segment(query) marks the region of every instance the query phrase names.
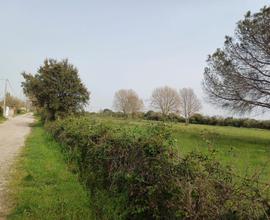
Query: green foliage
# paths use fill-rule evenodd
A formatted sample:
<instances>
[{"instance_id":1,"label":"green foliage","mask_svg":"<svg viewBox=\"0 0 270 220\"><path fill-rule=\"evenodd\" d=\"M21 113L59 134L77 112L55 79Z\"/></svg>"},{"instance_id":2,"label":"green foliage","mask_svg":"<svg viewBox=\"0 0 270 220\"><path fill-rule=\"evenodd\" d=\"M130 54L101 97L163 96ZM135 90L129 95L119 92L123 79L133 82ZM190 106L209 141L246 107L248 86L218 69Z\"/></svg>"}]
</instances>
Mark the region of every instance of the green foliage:
<instances>
[{"instance_id":1,"label":"green foliage","mask_svg":"<svg viewBox=\"0 0 270 220\"><path fill-rule=\"evenodd\" d=\"M3 110L1 106L0 107L0 123L1 123L6 120L3 115Z\"/></svg>"},{"instance_id":2,"label":"green foliage","mask_svg":"<svg viewBox=\"0 0 270 220\"><path fill-rule=\"evenodd\" d=\"M44 65L40 67L36 74L34 75L24 73L22 74L25 80L22 84L24 92L31 100L36 107L40 108L40 110L43 114L45 120L53 120L58 117L62 117L66 115L78 112L82 110L85 104L87 104L90 95L86 88L82 83L78 75L78 71L72 64L68 63L68 60L63 60L59 62L56 60L50 59L44 61Z\"/></svg>"},{"instance_id":3,"label":"green foliage","mask_svg":"<svg viewBox=\"0 0 270 220\"><path fill-rule=\"evenodd\" d=\"M177 142L177 149L182 154L186 154L194 150L205 153L208 153L208 148L213 148L217 153L217 159L221 161L224 164L228 164L232 165L236 172L240 175L244 175L247 173L251 175L255 172L261 171L260 172L264 182L270 180L270 168L269 163L270 151L269 147L270 139L270 131L268 130L222 126L215 126L192 124L186 126L182 123L175 123L165 122L171 126L171 130ZM141 118L136 119L116 117L112 117L101 114L88 113L84 115L101 120L107 124L116 124L122 127L138 126L140 127L149 126L149 124L158 124L164 122L155 121L148 121L140 119ZM208 146L210 142L211 147Z\"/></svg>"},{"instance_id":4,"label":"green foliage","mask_svg":"<svg viewBox=\"0 0 270 220\"><path fill-rule=\"evenodd\" d=\"M2 116L0 116L0 123L4 122L6 119Z\"/></svg>"},{"instance_id":5,"label":"green foliage","mask_svg":"<svg viewBox=\"0 0 270 220\"><path fill-rule=\"evenodd\" d=\"M85 189L79 183L76 175L72 174L68 169L62 153L61 153L59 144L54 141L51 136L47 134L42 127L36 125L27 140L25 149L17 164L17 169L12 179L12 192L14 192L14 198L16 202L15 206L8 218L9 219L27 220L46 219L92 219L91 209L88 195Z\"/></svg>"},{"instance_id":6,"label":"green foliage","mask_svg":"<svg viewBox=\"0 0 270 220\"><path fill-rule=\"evenodd\" d=\"M175 142L171 134L172 128L162 123L154 124L147 124L147 126L122 126L122 124L112 123L87 117L73 117L49 124L47 128L62 145L63 150L69 157L69 161L74 163L74 171L79 173L83 181L91 193L97 211L96 216L100 219L109 218L108 213L116 219L202 219L255 218L266 217L269 210L266 194L262 194L258 186L247 180L243 181L235 176L229 167L224 167L214 158L198 153L191 153L179 158L174 150Z\"/></svg>"},{"instance_id":7,"label":"green foliage","mask_svg":"<svg viewBox=\"0 0 270 220\"><path fill-rule=\"evenodd\" d=\"M162 113L156 112L149 110L151 111L146 112L143 116L143 118L147 120L162 121L179 122L185 122L185 119L183 117L176 115L178 114L172 113L171 113L167 115L163 115Z\"/></svg>"},{"instance_id":8,"label":"green foliage","mask_svg":"<svg viewBox=\"0 0 270 220\"><path fill-rule=\"evenodd\" d=\"M229 167L223 167L212 155L208 156L202 154L192 152L184 157L176 166L179 186L181 187L181 194L178 194L176 199L180 216L184 218L195 219L262 219L267 218L269 210L268 199L266 199L262 196L255 180L239 179L236 181L237 177L234 175ZM258 202L259 199L262 202Z\"/></svg>"},{"instance_id":9,"label":"green foliage","mask_svg":"<svg viewBox=\"0 0 270 220\"><path fill-rule=\"evenodd\" d=\"M265 6L257 13L253 13L249 12L245 15L244 19L239 21L236 28L234 37L226 36L223 48L218 48L211 56L210 54L207 60L207 65L204 71L204 77L203 86L205 91L208 96L208 101L215 105L240 113L250 112L253 110L261 109L262 111L270 109L270 102L269 104L270 95L269 91L270 83L269 66L270 68L269 57L269 53L270 47L269 43L270 33L270 6Z\"/></svg>"},{"instance_id":10,"label":"green foliage","mask_svg":"<svg viewBox=\"0 0 270 220\"><path fill-rule=\"evenodd\" d=\"M17 114L22 115L20 114L25 114L27 111L24 109L17 109L16 112Z\"/></svg>"},{"instance_id":11,"label":"green foliage","mask_svg":"<svg viewBox=\"0 0 270 220\"><path fill-rule=\"evenodd\" d=\"M167 184L161 184L169 180L170 169L172 169L172 164L167 146L169 145L169 133L159 131L165 128L159 127L146 129L144 130L135 128L131 130L118 127L111 127L102 123L94 121L87 117L79 120L73 118L62 121L49 126L55 137L67 147L66 149L75 160L79 168L81 174L89 189L105 190L111 194L116 198L122 197L122 195L127 195L125 207L128 212L128 216L157 216L161 215L160 210L161 206L162 208L169 211L166 207L166 201L162 197L169 189Z\"/></svg>"},{"instance_id":12,"label":"green foliage","mask_svg":"<svg viewBox=\"0 0 270 220\"><path fill-rule=\"evenodd\" d=\"M237 118L227 117L227 118L212 116L213 117L205 116L204 116L200 114L195 114L190 118L190 122L193 124L203 124L212 125L225 126L242 127L253 128L270 129L270 121L268 120L258 120L246 118Z\"/></svg>"}]
</instances>

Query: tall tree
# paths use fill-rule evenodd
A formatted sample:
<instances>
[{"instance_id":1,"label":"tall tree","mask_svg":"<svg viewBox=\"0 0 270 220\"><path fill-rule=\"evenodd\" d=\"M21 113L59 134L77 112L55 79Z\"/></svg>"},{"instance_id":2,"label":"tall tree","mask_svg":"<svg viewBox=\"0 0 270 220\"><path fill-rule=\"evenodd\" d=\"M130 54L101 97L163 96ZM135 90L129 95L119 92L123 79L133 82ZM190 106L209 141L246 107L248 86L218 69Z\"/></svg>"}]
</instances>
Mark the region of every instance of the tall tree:
<instances>
[{"instance_id":1,"label":"tall tree","mask_svg":"<svg viewBox=\"0 0 270 220\"><path fill-rule=\"evenodd\" d=\"M127 90L121 89L115 93L114 99L114 103L113 104L115 109L118 111L122 112L127 115L130 114L134 115L135 114L142 110L143 106L143 102L139 97L135 91L131 89Z\"/></svg>"},{"instance_id":2,"label":"tall tree","mask_svg":"<svg viewBox=\"0 0 270 220\"><path fill-rule=\"evenodd\" d=\"M161 112L162 112L163 115L168 115L169 113L173 113L178 112L180 103L180 99L177 90L167 86L163 86L165 87L160 87L155 89L152 93L151 100L151 106L155 109Z\"/></svg>"},{"instance_id":3,"label":"tall tree","mask_svg":"<svg viewBox=\"0 0 270 220\"><path fill-rule=\"evenodd\" d=\"M180 97L180 112L183 116L185 118L186 124L189 124L189 120L191 116L192 116L200 110L202 106L201 105L200 101L197 97L193 90L194 89L188 88L182 88L184 89L180 89L179 93Z\"/></svg>"},{"instance_id":4,"label":"tall tree","mask_svg":"<svg viewBox=\"0 0 270 220\"><path fill-rule=\"evenodd\" d=\"M83 110L83 107L88 103L90 94L79 78L78 71L75 67L66 60L59 61L52 59L45 59L43 66L40 67L35 75L24 73L22 74L25 80L22 84L23 90L24 92L30 99L35 106L44 110L45 114L45 120L54 120L57 116L62 117L68 114L74 113Z\"/></svg>"},{"instance_id":5,"label":"tall tree","mask_svg":"<svg viewBox=\"0 0 270 220\"><path fill-rule=\"evenodd\" d=\"M258 107L262 110L270 109L270 7L264 7L257 13L248 12L245 16L243 20L239 21L235 33L235 37L226 37L223 49L218 49L211 55L209 55L207 62L208 64L204 72L204 82L203 80L204 89L209 98L210 102L231 110L242 113L249 112Z\"/></svg>"}]
</instances>

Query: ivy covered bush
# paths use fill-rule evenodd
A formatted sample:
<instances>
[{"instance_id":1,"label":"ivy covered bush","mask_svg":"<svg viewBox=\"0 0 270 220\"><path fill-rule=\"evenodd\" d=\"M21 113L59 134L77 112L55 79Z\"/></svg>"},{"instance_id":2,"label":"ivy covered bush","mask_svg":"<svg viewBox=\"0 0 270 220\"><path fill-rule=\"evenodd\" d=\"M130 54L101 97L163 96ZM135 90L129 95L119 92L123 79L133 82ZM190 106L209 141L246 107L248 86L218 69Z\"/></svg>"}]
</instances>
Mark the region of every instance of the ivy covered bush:
<instances>
[{"instance_id":1,"label":"ivy covered bush","mask_svg":"<svg viewBox=\"0 0 270 220\"><path fill-rule=\"evenodd\" d=\"M183 156L178 154L173 150L175 143L169 128L162 124L156 125L149 124L143 127L132 126L126 127L100 120L95 120L89 117L72 117L47 124L46 128L62 145L62 150L67 156L71 169L78 173L82 181L86 186L93 201L97 219L262 219L267 218L270 213L269 201L266 192L262 191L260 186L254 181L235 177L230 168L222 166L219 162L210 156L194 153Z\"/></svg>"}]
</instances>

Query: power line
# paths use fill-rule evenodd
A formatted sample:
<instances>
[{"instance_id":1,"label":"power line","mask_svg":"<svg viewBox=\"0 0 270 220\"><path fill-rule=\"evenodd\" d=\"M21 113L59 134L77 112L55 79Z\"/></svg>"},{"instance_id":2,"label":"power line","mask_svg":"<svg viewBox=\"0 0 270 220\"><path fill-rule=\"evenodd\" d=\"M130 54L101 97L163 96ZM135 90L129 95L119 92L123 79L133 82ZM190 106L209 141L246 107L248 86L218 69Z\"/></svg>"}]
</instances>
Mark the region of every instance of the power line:
<instances>
[{"instance_id":1,"label":"power line","mask_svg":"<svg viewBox=\"0 0 270 220\"><path fill-rule=\"evenodd\" d=\"M1 81L3 81L7 82L8 86L10 90L9 92L13 94L12 95L19 97L18 95L13 88L13 86L12 86L10 81L8 80L10 79L6 79L0 78Z\"/></svg>"}]
</instances>

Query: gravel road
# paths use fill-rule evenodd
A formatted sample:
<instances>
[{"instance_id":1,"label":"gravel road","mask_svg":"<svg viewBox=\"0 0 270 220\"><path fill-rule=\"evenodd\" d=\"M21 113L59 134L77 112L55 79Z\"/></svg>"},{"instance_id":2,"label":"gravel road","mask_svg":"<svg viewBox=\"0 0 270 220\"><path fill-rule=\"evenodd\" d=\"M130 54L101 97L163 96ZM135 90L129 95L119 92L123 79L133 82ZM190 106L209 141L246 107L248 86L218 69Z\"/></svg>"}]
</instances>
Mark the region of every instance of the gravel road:
<instances>
[{"instance_id":1,"label":"gravel road","mask_svg":"<svg viewBox=\"0 0 270 220\"><path fill-rule=\"evenodd\" d=\"M34 120L33 115L29 114L18 116L7 121L0 125L0 220L3 220L7 214L8 208L7 195L8 197L7 183L11 167L16 157L20 152L21 149L24 145L25 137L29 134L31 129L30 125Z\"/></svg>"}]
</instances>

